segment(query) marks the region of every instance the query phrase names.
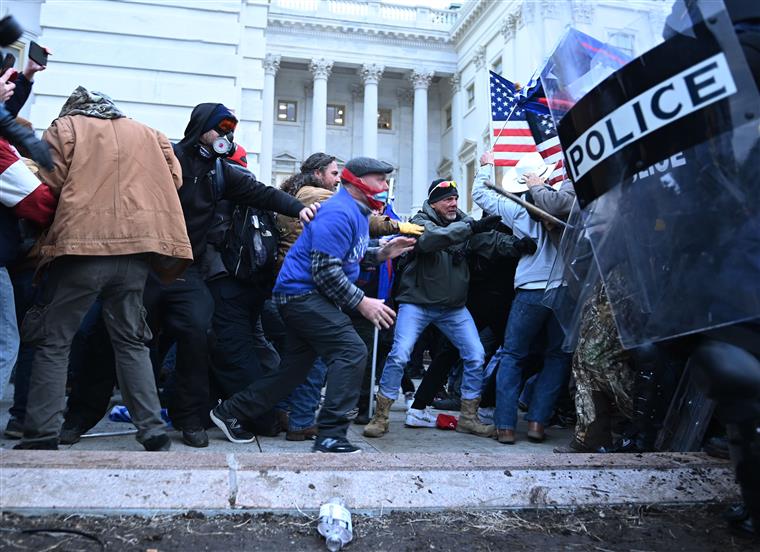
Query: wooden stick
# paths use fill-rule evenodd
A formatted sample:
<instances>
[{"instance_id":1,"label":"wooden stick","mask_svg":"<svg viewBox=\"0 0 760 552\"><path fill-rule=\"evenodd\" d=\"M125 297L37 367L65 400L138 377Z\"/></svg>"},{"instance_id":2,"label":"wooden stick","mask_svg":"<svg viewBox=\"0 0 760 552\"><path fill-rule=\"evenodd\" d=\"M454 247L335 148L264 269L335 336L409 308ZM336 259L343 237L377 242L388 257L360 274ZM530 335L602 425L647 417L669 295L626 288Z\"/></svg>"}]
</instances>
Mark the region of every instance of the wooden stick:
<instances>
[{"instance_id":1,"label":"wooden stick","mask_svg":"<svg viewBox=\"0 0 760 552\"><path fill-rule=\"evenodd\" d=\"M486 187L502 196L507 198L523 207L530 212L547 222L567 228L573 228L573 226L530 203L524 200L515 194L508 192L489 183L485 183Z\"/></svg>"}]
</instances>

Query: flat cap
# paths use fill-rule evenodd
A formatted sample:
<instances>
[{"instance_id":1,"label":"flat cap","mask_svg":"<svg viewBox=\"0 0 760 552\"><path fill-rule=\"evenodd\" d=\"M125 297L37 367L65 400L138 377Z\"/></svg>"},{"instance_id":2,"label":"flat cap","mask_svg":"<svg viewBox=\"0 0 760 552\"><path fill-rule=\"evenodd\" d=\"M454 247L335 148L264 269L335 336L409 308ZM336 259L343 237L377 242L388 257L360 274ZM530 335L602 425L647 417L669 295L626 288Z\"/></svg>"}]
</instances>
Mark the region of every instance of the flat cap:
<instances>
[{"instance_id":1,"label":"flat cap","mask_svg":"<svg viewBox=\"0 0 760 552\"><path fill-rule=\"evenodd\" d=\"M361 177L367 174L387 174L393 172L394 167L388 163L373 158L365 157L357 157L350 160L345 164L345 168L357 177Z\"/></svg>"}]
</instances>

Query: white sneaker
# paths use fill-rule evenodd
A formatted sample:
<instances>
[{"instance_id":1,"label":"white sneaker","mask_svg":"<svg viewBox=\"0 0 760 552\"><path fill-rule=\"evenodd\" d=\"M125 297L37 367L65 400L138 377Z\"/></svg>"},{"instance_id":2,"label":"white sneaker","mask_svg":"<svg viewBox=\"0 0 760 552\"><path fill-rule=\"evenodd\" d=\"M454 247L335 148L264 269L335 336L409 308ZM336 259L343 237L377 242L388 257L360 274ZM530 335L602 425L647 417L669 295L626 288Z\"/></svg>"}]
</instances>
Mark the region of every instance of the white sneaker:
<instances>
[{"instance_id":1,"label":"white sneaker","mask_svg":"<svg viewBox=\"0 0 760 552\"><path fill-rule=\"evenodd\" d=\"M490 407L488 408L478 408L478 417L481 423L487 425L493 425L494 421L495 407Z\"/></svg>"},{"instance_id":2,"label":"white sneaker","mask_svg":"<svg viewBox=\"0 0 760 552\"><path fill-rule=\"evenodd\" d=\"M406 427L431 428L436 427L436 422L437 416L434 414L427 408L423 410L409 408L407 412L405 423Z\"/></svg>"},{"instance_id":3,"label":"white sneaker","mask_svg":"<svg viewBox=\"0 0 760 552\"><path fill-rule=\"evenodd\" d=\"M406 409L408 410L411 409L412 405L414 401L414 392L406 392L408 393L404 393Z\"/></svg>"}]
</instances>

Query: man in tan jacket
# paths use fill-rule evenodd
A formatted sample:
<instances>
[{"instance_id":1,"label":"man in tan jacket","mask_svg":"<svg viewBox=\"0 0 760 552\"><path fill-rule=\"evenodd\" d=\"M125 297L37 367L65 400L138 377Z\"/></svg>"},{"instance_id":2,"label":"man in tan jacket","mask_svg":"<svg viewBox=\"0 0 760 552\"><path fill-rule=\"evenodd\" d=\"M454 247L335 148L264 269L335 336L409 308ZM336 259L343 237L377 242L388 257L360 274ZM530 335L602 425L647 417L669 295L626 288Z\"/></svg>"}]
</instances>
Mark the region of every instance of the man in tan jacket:
<instances>
[{"instance_id":1,"label":"man in tan jacket","mask_svg":"<svg viewBox=\"0 0 760 552\"><path fill-rule=\"evenodd\" d=\"M108 96L78 87L67 101L57 119L44 134L53 154L54 168L42 176L58 199L55 219L42 245L42 264L47 273L42 304L29 310L22 326L22 338L37 345L31 377L23 440L15 449L56 449L63 416L68 358L72 340L86 312L99 296L103 303L103 317L113 345L117 376L126 404L138 429L137 440L148 450L168 450L171 443L160 415L160 405L146 342L151 338L143 306L143 291L151 266L167 281L174 279L193 259L177 190L181 184L181 168L165 135L124 116Z\"/></svg>"}]
</instances>

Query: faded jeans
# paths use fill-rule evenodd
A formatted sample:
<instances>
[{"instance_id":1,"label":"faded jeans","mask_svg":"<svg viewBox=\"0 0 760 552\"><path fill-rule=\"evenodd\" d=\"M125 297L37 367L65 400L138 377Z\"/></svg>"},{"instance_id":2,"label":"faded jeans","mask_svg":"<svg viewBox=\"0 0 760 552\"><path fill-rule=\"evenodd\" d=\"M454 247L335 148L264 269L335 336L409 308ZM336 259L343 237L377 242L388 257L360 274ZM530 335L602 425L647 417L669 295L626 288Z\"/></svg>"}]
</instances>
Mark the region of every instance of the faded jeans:
<instances>
[{"instance_id":1,"label":"faded jeans","mask_svg":"<svg viewBox=\"0 0 760 552\"><path fill-rule=\"evenodd\" d=\"M6 267L0 267L0 398L2 398L6 385L9 381L12 370L17 358L19 347L19 337L12 284Z\"/></svg>"},{"instance_id":2,"label":"faded jeans","mask_svg":"<svg viewBox=\"0 0 760 552\"><path fill-rule=\"evenodd\" d=\"M455 308L438 306L425 306L406 303L399 305L393 345L384 367L380 384L380 390L385 397L396 400L404 370L409 360L413 349L420 335L428 325L433 324L444 334L459 351L464 364L461 388L462 399L469 400L479 398L481 393L484 356L484 349L481 343L476 326L468 310L464 307Z\"/></svg>"}]
</instances>

